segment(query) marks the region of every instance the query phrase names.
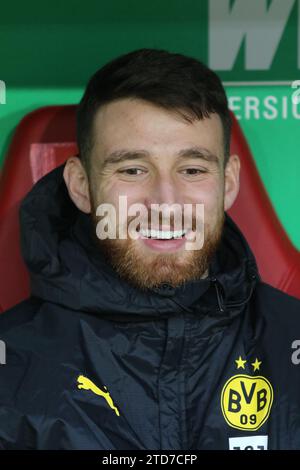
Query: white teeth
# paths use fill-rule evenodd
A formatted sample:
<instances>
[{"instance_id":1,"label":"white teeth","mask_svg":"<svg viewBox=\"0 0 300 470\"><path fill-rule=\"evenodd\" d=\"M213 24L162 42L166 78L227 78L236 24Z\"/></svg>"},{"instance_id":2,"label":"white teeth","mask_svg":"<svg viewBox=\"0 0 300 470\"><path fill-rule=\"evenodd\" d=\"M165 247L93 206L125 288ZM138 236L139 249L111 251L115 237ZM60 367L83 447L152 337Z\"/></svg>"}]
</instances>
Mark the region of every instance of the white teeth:
<instances>
[{"instance_id":1,"label":"white teeth","mask_svg":"<svg viewBox=\"0 0 300 470\"><path fill-rule=\"evenodd\" d=\"M141 229L140 232L141 233L143 237L151 238L166 239L176 238L180 238L186 233L186 229L185 231L180 230L176 231L159 231L155 230Z\"/></svg>"}]
</instances>

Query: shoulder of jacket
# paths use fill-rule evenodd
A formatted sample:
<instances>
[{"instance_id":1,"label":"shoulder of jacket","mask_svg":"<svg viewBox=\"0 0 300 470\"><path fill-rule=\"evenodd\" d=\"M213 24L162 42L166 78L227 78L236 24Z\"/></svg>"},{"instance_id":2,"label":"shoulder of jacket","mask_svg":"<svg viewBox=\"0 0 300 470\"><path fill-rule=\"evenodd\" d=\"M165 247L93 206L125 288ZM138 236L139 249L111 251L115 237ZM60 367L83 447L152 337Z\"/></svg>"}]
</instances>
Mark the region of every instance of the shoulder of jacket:
<instances>
[{"instance_id":1,"label":"shoulder of jacket","mask_svg":"<svg viewBox=\"0 0 300 470\"><path fill-rule=\"evenodd\" d=\"M256 295L256 299L267 308L271 308L273 311L277 311L287 313L294 313L299 315L299 322L300 320L300 299L291 295L290 295L279 289L274 287L266 282L261 281L257 284Z\"/></svg>"},{"instance_id":2,"label":"shoulder of jacket","mask_svg":"<svg viewBox=\"0 0 300 470\"><path fill-rule=\"evenodd\" d=\"M36 313L39 309L42 302L40 299L34 297L30 297L22 301L21 301L14 306L8 309L2 313L0 313L0 336L14 328L21 326L30 322Z\"/></svg>"}]
</instances>

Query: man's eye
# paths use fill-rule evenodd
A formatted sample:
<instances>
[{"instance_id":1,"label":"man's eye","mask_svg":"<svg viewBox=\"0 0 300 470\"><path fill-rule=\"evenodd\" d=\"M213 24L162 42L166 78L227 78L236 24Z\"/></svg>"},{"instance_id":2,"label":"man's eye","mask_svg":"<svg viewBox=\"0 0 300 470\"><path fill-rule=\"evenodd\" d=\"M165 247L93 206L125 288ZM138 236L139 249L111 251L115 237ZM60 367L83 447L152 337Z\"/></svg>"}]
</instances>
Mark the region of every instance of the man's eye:
<instances>
[{"instance_id":1,"label":"man's eye","mask_svg":"<svg viewBox=\"0 0 300 470\"><path fill-rule=\"evenodd\" d=\"M129 169L122 170L118 170L118 172L122 174L133 175L138 175L142 173L138 173L139 171L142 172L144 171L138 168L127 168Z\"/></svg>"},{"instance_id":2,"label":"man's eye","mask_svg":"<svg viewBox=\"0 0 300 470\"><path fill-rule=\"evenodd\" d=\"M187 174L191 175L195 175L205 173L207 172L207 170L194 168L189 168L184 170L183 171L183 172L187 172Z\"/></svg>"}]
</instances>

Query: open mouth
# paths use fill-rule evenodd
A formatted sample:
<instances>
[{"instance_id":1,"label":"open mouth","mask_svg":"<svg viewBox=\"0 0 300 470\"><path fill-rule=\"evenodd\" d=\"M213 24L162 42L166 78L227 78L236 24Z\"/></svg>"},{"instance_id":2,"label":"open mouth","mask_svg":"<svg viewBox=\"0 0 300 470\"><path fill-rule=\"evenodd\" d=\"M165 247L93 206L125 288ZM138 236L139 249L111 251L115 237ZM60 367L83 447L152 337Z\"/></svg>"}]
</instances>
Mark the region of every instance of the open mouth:
<instances>
[{"instance_id":1,"label":"open mouth","mask_svg":"<svg viewBox=\"0 0 300 470\"><path fill-rule=\"evenodd\" d=\"M186 236L189 231L188 229L180 230L171 230L163 229L165 230L145 229L141 228L138 230L140 239L146 247L153 251L160 252L173 252L178 251L183 249L187 240Z\"/></svg>"}]
</instances>

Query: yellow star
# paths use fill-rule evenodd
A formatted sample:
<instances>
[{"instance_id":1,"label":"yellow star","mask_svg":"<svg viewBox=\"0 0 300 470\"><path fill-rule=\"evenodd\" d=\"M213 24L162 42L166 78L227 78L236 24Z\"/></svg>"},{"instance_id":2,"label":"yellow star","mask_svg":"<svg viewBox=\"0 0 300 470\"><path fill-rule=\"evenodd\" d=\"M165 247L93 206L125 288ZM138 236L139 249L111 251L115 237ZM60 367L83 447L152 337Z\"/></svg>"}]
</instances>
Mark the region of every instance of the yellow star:
<instances>
[{"instance_id":1,"label":"yellow star","mask_svg":"<svg viewBox=\"0 0 300 470\"><path fill-rule=\"evenodd\" d=\"M245 369L245 364L247 361L242 359L241 355L240 357L239 355L239 359L235 360L235 361L237 365L237 369L241 368Z\"/></svg>"},{"instance_id":2,"label":"yellow star","mask_svg":"<svg viewBox=\"0 0 300 470\"><path fill-rule=\"evenodd\" d=\"M258 361L257 357L254 363L252 363L250 364L254 367L253 368L254 371L259 370L260 366L262 362L263 361Z\"/></svg>"}]
</instances>

